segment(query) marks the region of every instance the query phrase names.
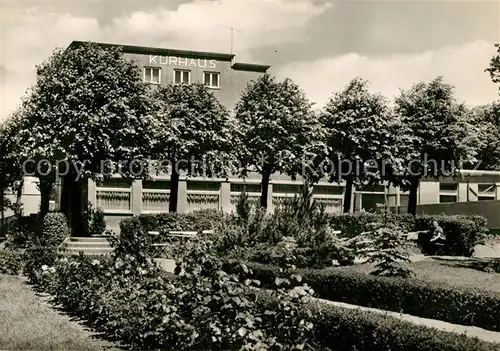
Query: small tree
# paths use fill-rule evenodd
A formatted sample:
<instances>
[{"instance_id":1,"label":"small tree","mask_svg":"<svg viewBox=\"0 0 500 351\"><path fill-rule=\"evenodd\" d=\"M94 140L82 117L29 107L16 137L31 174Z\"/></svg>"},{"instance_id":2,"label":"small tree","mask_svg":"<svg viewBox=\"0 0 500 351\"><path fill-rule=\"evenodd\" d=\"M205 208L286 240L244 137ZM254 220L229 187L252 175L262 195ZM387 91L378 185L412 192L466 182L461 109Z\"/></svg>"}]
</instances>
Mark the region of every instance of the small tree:
<instances>
[{"instance_id":1,"label":"small tree","mask_svg":"<svg viewBox=\"0 0 500 351\"><path fill-rule=\"evenodd\" d=\"M404 190L409 190L408 213L415 215L417 202L417 191L422 177L438 178L455 175L465 161L473 162L475 151L468 143L468 130L463 115L467 112L464 105L456 102L453 93L453 87L443 82L440 76L429 83L418 83L407 91L402 91L400 96L395 99L395 110L398 120L396 124L399 130L395 140L395 152L397 156L398 166L399 170L391 175L391 181L396 185L401 185Z\"/></svg>"},{"instance_id":2,"label":"small tree","mask_svg":"<svg viewBox=\"0 0 500 351\"><path fill-rule=\"evenodd\" d=\"M368 82L356 77L347 85L343 91L334 95L328 102L320 118L321 124L324 130L325 140L327 151L328 165L334 168L329 170L331 172L330 181L346 181L343 212L350 211L354 183L365 183L374 184L383 180L380 171L382 162L391 157L390 146L390 116L385 99L381 95L369 93Z\"/></svg>"},{"instance_id":3,"label":"small tree","mask_svg":"<svg viewBox=\"0 0 500 351\"><path fill-rule=\"evenodd\" d=\"M411 262L409 255L403 246L403 242L400 235L400 229L391 224L374 223L372 224L374 228L370 235L373 238L372 247L365 251L365 254L369 257L368 262L375 263L375 270L371 273L374 275L407 277L411 277L414 273L412 269L404 264Z\"/></svg>"},{"instance_id":4,"label":"small tree","mask_svg":"<svg viewBox=\"0 0 500 351\"><path fill-rule=\"evenodd\" d=\"M267 200L270 178L272 174L278 172L286 174L293 178L302 172L304 158L311 142L317 138L317 124L311 111L311 104L298 86L289 79L279 82L267 74L248 85L236 107L236 118L237 122L235 151L242 166L242 175L246 176L249 171L256 171L262 176L261 207L267 208Z\"/></svg>"},{"instance_id":5,"label":"small tree","mask_svg":"<svg viewBox=\"0 0 500 351\"><path fill-rule=\"evenodd\" d=\"M215 175L222 177L226 176L230 162L230 153L231 149L229 112L220 103L216 97L202 84L171 84L164 87L160 87L153 92L153 98L157 128L155 133L157 140L155 144L154 157L162 161L168 161L171 173L169 211L177 212L177 203L179 178L181 172L186 172L187 176L201 176L211 177ZM160 168L164 168L165 164L161 164Z\"/></svg>"}]
</instances>

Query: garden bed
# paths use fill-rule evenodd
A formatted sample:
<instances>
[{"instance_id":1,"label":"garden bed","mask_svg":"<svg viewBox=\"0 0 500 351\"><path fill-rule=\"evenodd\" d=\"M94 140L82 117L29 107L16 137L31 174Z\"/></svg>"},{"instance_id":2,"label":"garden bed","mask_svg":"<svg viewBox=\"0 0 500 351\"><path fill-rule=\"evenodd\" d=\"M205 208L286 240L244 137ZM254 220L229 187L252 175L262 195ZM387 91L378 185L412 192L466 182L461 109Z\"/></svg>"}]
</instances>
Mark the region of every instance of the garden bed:
<instances>
[{"instance_id":1,"label":"garden bed","mask_svg":"<svg viewBox=\"0 0 500 351\"><path fill-rule=\"evenodd\" d=\"M500 322L497 317L500 313L500 286L496 278L500 275L481 272L467 268L452 267L434 262L421 261L413 263L416 269L417 279L411 279L380 277L367 274L371 269L370 265L356 265L349 267L316 270L312 269L299 269L295 271L303 277L303 281L313 288L318 298L385 310L405 313L416 316L444 321L456 324L475 326L494 331L500 331ZM263 287L269 287L273 285L276 278L280 276L280 267L251 263L248 265L253 271L253 278L261 281ZM231 266L237 263L233 262L226 265L226 269L231 270Z\"/></svg>"}]
</instances>

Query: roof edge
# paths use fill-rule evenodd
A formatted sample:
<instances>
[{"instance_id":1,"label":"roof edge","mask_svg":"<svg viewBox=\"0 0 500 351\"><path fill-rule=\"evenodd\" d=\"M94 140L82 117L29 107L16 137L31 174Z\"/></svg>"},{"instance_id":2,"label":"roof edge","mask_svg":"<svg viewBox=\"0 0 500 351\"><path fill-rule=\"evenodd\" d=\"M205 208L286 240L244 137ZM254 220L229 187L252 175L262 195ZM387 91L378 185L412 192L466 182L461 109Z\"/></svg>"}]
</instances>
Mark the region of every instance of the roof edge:
<instances>
[{"instance_id":1,"label":"roof edge","mask_svg":"<svg viewBox=\"0 0 500 351\"><path fill-rule=\"evenodd\" d=\"M251 71L264 73L272 66L268 65L258 64L242 63L235 63L230 67L235 70Z\"/></svg>"},{"instance_id":2,"label":"roof edge","mask_svg":"<svg viewBox=\"0 0 500 351\"><path fill-rule=\"evenodd\" d=\"M77 47L84 44L89 43L94 43L102 47L114 48L121 47L124 53L150 54L154 54L168 56L181 56L191 58L206 58L215 59L223 61L232 61L236 55L232 54L210 52L173 49L165 49L154 47L148 47L128 45L105 43L86 41L72 41L66 50L72 47Z\"/></svg>"}]
</instances>

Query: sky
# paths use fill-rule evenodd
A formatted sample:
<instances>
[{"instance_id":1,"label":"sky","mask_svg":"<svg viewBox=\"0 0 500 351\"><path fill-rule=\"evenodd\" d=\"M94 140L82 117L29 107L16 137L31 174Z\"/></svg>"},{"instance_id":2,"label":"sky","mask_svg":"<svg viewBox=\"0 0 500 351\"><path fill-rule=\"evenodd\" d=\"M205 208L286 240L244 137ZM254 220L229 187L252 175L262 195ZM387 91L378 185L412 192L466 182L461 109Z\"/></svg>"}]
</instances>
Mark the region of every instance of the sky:
<instances>
[{"instance_id":1,"label":"sky","mask_svg":"<svg viewBox=\"0 0 500 351\"><path fill-rule=\"evenodd\" d=\"M411 1L407 0L379 1L301 1L297 0L211 1L138 1L116 0L76 1L17 1L1 0L1 110L0 121L8 116L19 104L27 89L36 82L35 67L48 58L55 48L65 48L74 40L83 40L176 49L211 51L229 53L231 49L231 28L234 28L233 51L236 55L236 61L271 65L270 73L281 79L290 78L299 85L317 106L321 107L333 93L342 90L352 78L360 77L369 81L371 90L392 99L403 89L408 89L418 81L429 81L442 74L445 81L455 87L456 98L470 105L486 104L498 99L498 89L484 70L495 52L494 43L500 42L500 6L498 1Z\"/></svg>"}]
</instances>

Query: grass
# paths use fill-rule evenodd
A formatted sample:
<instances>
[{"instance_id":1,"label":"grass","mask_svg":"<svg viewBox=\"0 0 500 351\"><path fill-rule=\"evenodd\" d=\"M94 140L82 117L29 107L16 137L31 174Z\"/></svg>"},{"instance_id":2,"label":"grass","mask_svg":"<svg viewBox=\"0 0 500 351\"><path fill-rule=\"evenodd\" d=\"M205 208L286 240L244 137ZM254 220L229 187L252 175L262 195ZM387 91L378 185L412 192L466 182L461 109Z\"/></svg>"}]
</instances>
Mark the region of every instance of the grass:
<instances>
[{"instance_id":1,"label":"grass","mask_svg":"<svg viewBox=\"0 0 500 351\"><path fill-rule=\"evenodd\" d=\"M427 260L410 263L410 265L415 269L416 279L423 280L430 283L435 282L443 282L455 286L464 286L482 290L500 292L500 274L483 272L472 268L467 268L462 266L463 263L432 260ZM330 268L333 269L350 269L368 273L373 270L373 265L367 264L361 264L352 266L339 268Z\"/></svg>"},{"instance_id":2,"label":"grass","mask_svg":"<svg viewBox=\"0 0 500 351\"><path fill-rule=\"evenodd\" d=\"M100 350L107 349L120 350L113 344L96 338L95 334L87 330L80 324L74 321L70 317L51 308L47 297L36 293L27 285L24 278L16 276L0 275L0 350Z\"/></svg>"}]
</instances>

